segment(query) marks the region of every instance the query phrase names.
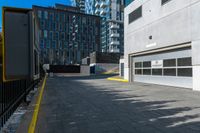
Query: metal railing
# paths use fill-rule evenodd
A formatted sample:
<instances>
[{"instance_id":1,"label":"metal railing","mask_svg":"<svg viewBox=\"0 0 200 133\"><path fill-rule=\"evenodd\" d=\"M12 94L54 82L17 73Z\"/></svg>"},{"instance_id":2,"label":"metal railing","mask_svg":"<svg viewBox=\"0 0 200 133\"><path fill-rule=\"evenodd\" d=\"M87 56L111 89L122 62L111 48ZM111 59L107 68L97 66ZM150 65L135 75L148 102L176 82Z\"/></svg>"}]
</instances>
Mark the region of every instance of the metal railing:
<instances>
[{"instance_id":1,"label":"metal railing","mask_svg":"<svg viewBox=\"0 0 200 133\"><path fill-rule=\"evenodd\" d=\"M1 82L0 85L0 129L1 129L9 118L17 108L24 99L25 102L26 96L30 91L30 90L34 88L34 87L37 83L38 85L39 79L34 81L26 80L19 80L15 81Z\"/></svg>"},{"instance_id":2,"label":"metal railing","mask_svg":"<svg viewBox=\"0 0 200 133\"><path fill-rule=\"evenodd\" d=\"M36 80L24 79L16 80L14 81L2 82L2 79L0 82L0 131L6 122L18 107L24 100L26 103L26 97L31 90L34 89L35 85L37 85L40 81L45 75L45 73L41 66L40 67L40 78Z\"/></svg>"}]
</instances>

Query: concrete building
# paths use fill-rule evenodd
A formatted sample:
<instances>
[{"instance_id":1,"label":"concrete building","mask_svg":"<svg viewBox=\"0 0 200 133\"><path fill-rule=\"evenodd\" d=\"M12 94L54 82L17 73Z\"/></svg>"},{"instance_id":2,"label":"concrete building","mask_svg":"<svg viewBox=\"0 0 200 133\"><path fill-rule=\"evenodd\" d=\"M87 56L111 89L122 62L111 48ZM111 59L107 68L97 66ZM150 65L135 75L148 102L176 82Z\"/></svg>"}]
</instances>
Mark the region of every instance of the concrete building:
<instances>
[{"instance_id":1,"label":"concrete building","mask_svg":"<svg viewBox=\"0 0 200 133\"><path fill-rule=\"evenodd\" d=\"M125 65L125 72L124 77L130 81L132 81L166 85L189 88L193 88L193 90L200 90L200 83L199 85L200 77L200 31L200 1L198 0L135 0L125 8Z\"/></svg>"},{"instance_id":2,"label":"concrete building","mask_svg":"<svg viewBox=\"0 0 200 133\"><path fill-rule=\"evenodd\" d=\"M101 38L102 52L122 53L124 52L124 33L123 29L124 29L123 25L124 11L124 0L89 0L90 2L86 1L85 2L86 6L85 11L86 9L86 13L94 14L102 17L101 24Z\"/></svg>"},{"instance_id":3,"label":"concrete building","mask_svg":"<svg viewBox=\"0 0 200 133\"><path fill-rule=\"evenodd\" d=\"M77 64L81 63L81 59L87 57L92 52L100 50L100 17L92 15L87 15L79 12L78 8L74 7L64 6L59 5L55 7L45 7L33 6L33 10L37 17L40 29L40 40L41 58L43 63L48 64L55 64L59 65L68 64Z\"/></svg>"}]
</instances>

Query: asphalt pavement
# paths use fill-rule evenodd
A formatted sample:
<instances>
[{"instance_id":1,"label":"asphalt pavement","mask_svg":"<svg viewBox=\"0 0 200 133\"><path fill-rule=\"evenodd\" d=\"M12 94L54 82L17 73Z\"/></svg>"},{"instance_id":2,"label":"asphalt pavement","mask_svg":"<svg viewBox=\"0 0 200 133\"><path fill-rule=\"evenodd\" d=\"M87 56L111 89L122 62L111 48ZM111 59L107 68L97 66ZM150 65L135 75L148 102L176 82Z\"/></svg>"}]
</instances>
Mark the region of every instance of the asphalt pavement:
<instances>
[{"instance_id":1,"label":"asphalt pavement","mask_svg":"<svg viewBox=\"0 0 200 133\"><path fill-rule=\"evenodd\" d=\"M36 126L36 133L200 133L200 92L195 92L189 89L177 88L173 87L138 83L125 83L106 80L107 76L98 76L65 77L59 76L49 77L46 84Z\"/></svg>"}]
</instances>

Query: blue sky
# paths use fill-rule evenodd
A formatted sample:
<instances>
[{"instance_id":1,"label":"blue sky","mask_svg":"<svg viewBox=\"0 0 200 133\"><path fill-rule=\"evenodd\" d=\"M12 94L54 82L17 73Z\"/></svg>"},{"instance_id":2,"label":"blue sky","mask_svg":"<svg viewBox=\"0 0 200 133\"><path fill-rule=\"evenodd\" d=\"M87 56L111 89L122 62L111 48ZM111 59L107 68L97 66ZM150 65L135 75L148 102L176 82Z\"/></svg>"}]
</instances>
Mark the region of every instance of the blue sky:
<instances>
[{"instance_id":1,"label":"blue sky","mask_svg":"<svg viewBox=\"0 0 200 133\"><path fill-rule=\"evenodd\" d=\"M0 30L1 32L2 22L2 7L5 6L17 7L26 8L30 8L33 6L31 5L47 6L52 6L56 3L68 5L70 5L70 0L0 0Z\"/></svg>"}]
</instances>

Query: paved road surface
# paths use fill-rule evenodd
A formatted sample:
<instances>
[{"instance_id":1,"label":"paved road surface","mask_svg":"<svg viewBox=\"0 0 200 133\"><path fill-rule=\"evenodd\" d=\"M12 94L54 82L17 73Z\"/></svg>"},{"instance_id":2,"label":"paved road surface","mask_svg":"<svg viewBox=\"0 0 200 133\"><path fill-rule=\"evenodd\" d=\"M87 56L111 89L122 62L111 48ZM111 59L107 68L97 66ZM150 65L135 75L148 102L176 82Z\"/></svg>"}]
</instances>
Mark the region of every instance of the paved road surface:
<instances>
[{"instance_id":1,"label":"paved road surface","mask_svg":"<svg viewBox=\"0 0 200 133\"><path fill-rule=\"evenodd\" d=\"M39 114L39 117L36 129L36 133L169 133L200 133L200 93L185 89L162 86L144 84L138 83L134 84L111 81L107 80L102 76L90 77L75 77L71 78L67 77L58 77L48 78Z\"/></svg>"}]
</instances>

